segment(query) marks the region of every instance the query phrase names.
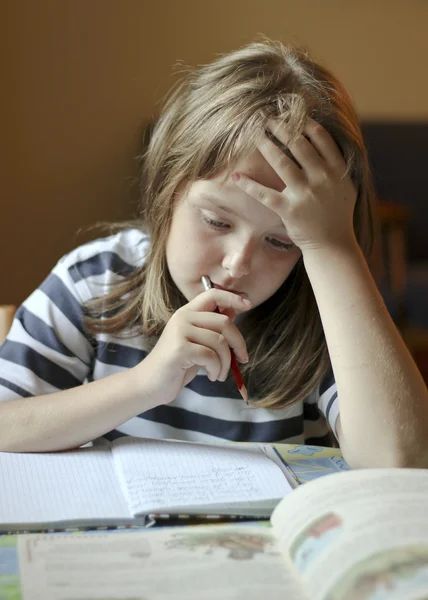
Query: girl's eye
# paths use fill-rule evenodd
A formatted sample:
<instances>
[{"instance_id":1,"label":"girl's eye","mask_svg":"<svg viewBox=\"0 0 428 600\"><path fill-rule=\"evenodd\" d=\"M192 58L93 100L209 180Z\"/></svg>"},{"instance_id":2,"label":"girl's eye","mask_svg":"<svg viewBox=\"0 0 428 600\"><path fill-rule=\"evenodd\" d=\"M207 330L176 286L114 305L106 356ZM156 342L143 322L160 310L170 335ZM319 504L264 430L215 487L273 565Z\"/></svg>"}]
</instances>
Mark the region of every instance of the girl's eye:
<instances>
[{"instance_id":1,"label":"girl's eye","mask_svg":"<svg viewBox=\"0 0 428 600\"><path fill-rule=\"evenodd\" d=\"M294 244L292 243L286 243L271 237L267 237L269 238L266 238L269 244L274 248L284 252L291 250L294 246Z\"/></svg>"},{"instance_id":2,"label":"girl's eye","mask_svg":"<svg viewBox=\"0 0 428 600\"><path fill-rule=\"evenodd\" d=\"M224 229L229 227L230 226L226 223L212 219L206 216L207 215L202 215L202 219L204 223L205 223L209 226L215 229Z\"/></svg>"}]
</instances>

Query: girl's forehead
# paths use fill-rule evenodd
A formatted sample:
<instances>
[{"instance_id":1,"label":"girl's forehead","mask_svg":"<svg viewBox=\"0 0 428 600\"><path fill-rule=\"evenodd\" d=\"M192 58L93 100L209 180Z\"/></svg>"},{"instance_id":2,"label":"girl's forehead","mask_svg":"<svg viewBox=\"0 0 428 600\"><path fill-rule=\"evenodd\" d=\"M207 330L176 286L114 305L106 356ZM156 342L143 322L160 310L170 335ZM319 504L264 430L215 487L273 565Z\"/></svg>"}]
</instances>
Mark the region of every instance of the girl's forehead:
<instances>
[{"instance_id":1,"label":"girl's forehead","mask_svg":"<svg viewBox=\"0 0 428 600\"><path fill-rule=\"evenodd\" d=\"M247 176L264 186L281 192L286 187L284 183L276 172L258 150L255 150L254 152L247 156L240 159L237 163L234 170ZM225 181L225 176L222 177Z\"/></svg>"},{"instance_id":2,"label":"girl's forehead","mask_svg":"<svg viewBox=\"0 0 428 600\"><path fill-rule=\"evenodd\" d=\"M263 230L271 228L284 230L284 225L279 215L242 190L231 178L230 173L226 171L210 179L201 179L193 183L188 190L186 197L198 204L202 202L209 208L218 208L231 213ZM242 161L235 169L252 178L267 187L282 191L284 185L282 181L264 159L260 157L247 161ZM265 161L265 165L260 161Z\"/></svg>"}]
</instances>

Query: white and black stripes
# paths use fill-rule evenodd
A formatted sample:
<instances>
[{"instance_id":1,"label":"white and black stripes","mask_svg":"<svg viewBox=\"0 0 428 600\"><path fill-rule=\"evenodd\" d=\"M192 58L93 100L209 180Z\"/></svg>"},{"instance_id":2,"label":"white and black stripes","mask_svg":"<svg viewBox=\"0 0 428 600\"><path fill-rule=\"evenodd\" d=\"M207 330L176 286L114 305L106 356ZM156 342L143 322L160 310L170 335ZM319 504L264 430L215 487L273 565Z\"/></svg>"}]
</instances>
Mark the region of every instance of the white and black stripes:
<instances>
[{"instance_id":1,"label":"white and black stripes","mask_svg":"<svg viewBox=\"0 0 428 600\"><path fill-rule=\"evenodd\" d=\"M145 358L150 347L147 340L140 337L127 338L101 334L95 337L88 335L83 325L84 303L107 292L111 283L121 279L143 264L149 249L148 237L137 230L129 230L82 246L60 260L48 277L18 310L10 334L0 350L0 400L5 401L19 397L26 398L74 387L85 382L103 378L136 365ZM303 402L281 410L253 409L247 406L230 382L210 382L202 370L194 380L185 387L171 404L159 406L136 416L106 435L110 440L122 435L204 441L214 440L326 444L328 430L322 413L327 416L333 430L339 412L336 388L332 374Z\"/></svg>"}]
</instances>

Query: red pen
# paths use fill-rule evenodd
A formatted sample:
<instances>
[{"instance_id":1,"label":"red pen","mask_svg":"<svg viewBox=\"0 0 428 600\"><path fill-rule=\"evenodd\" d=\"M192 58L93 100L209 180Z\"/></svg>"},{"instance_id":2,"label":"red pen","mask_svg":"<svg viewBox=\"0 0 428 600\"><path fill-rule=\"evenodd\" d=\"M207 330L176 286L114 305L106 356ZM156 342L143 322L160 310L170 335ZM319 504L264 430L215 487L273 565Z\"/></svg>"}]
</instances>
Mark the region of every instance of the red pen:
<instances>
[{"instance_id":1,"label":"red pen","mask_svg":"<svg viewBox=\"0 0 428 600\"><path fill-rule=\"evenodd\" d=\"M231 356L231 368L234 379L237 387L243 399L248 405L248 393L245 384L238 366L237 360L233 350L230 348ZM205 291L209 290L213 287L212 283L208 276L202 276L201 280ZM218 306L214 312L220 313Z\"/></svg>"}]
</instances>

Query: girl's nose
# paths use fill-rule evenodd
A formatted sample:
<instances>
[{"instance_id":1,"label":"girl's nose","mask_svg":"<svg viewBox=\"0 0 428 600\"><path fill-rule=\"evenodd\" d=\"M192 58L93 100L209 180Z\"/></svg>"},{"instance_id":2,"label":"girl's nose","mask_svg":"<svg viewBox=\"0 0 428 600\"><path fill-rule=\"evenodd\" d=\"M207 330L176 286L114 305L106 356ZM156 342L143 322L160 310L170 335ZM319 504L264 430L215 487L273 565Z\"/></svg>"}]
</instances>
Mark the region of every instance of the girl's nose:
<instances>
[{"instance_id":1,"label":"girl's nose","mask_svg":"<svg viewBox=\"0 0 428 600\"><path fill-rule=\"evenodd\" d=\"M249 274L251 266L251 251L248 247L242 246L229 249L229 251L225 253L222 265L229 273L232 278L240 278Z\"/></svg>"}]
</instances>

